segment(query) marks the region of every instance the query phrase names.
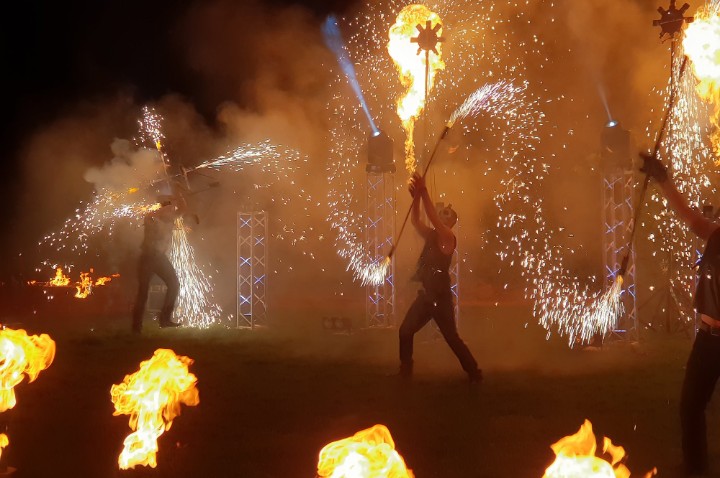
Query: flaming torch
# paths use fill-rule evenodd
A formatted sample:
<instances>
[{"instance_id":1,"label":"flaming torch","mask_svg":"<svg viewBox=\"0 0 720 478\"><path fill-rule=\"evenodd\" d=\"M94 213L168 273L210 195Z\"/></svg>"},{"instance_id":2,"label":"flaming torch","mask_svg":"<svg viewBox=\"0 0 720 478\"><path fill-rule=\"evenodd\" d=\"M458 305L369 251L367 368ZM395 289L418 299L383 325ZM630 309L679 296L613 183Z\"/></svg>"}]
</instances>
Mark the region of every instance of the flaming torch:
<instances>
[{"instance_id":1,"label":"flaming torch","mask_svg":"<svg viewBox=\"0 0 720 478\"><path fill-rule=\"evenodd\" d=\"M546 470L542 478L630 478L630 471L621 461L625 456L625 451L623 447L613 445L609 438L604 437L603 446L603 454L607 454L610 460L608 461L595 455L597 446L595 436L592 430L592 423L586 419L577 433L563 438L551 446L556 455L556 459ZM653 469L643 476L649 478L657 474L657 470Z\"/></svg>"},{"instance_id":2,"label":"flaming torch","mask_svg":"<svg viewBox=\"0 0 720 478\"><path fill-rule=\"evenodd\" d=\"M407 170L412 174L416 167L413 136L415 122L425 107L429 93L433 86L437 72L445 68L440 44L444 39L436 35L442 27L439 16L423 5L412 4L403 8L398 15L396 22L389 31L388 51L396 65L402 85L408 89L397 101L397 113L402 123L406 133L405 149ZM419 55L424 50L424 57ZM418 32L418 37L413 36ZM430 55L431 50L435 55Z\"/></svg>"},{"instance_id":3,"label":"flaming torch","mask_svg":"<svg viewBox=\"0 0 720 478\"><path fill-rule=\"evenodd\" d=\"M720 5L716 2L712 2L712 4L702 9L696 14L694 22L686 28L683 43L683 47L686 54L692 61L693 70L699 82L696 87L696 91L702 99L714 105L714 111L711 120L715 128L711 138L715 155L715 164L720 166L720 10Z\"/></svg>"},{"instance_id":4,"label":"flaming torch","mask_svg":"<svg viewBox=\"0 0 720 478\"><path fill-rule=\"evenodd\" d=\"M153 468L157 466L156 455L158 451L158 439L165 431L170 429L174 418L180 414L180 405L194 406L199 403L199 393L196 387L197 378L187 368L194 360L184 356L178 356L170 349L157 349L151 359L141 362L139 370L131 375L126 375L122 384L112 385L110 393L115 407L114 416L123 415L130 415L129 425L134 431L124 440L124 447L118 459L120 469L133 468L137 465L149 466Z\"/></svg>"},{"instance_id":5,"label":"flaming torch","mask_svg":"<svg viewBox=\"0 0 720 478\"><path fill-rule=\"evenodd\" d=\"M378 424L368 429L358 432L351 437L330 443L320 450L317 474L318 478L414 478L412 471L407 468L403 459L395 449L395 445L388 429L383 425Z\"/></svg>"}]
</instances>

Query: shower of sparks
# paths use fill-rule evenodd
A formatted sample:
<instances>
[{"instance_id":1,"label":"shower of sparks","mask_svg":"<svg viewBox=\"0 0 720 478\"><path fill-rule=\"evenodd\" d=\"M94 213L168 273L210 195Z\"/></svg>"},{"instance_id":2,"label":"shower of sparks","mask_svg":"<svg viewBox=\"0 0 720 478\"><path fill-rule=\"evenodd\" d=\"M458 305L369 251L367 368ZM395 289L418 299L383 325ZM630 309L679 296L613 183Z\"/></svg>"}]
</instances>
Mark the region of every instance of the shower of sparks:
<instances>
[{"instance_id":1,"label":"shower of sparks","mask_svg":"<svg viewBox=\"0 0 720 478\"><path fill-rule=\"evenodd\" d=\"M194 251L188 240L186 227L182 218L177 218L173 232L170 259L178 275L180 286L179 294L173 314L174 321L190 327L206 328L218 322L222 314L220 307L214 301L211 277L206 276L197 264Z\"/></svg>"},{"instance_id":2,"label":"shower of sparks","mask_svg":"<svg viewBox=\"0 0 720 478\"><path fill-rule=\"evenodd\" d=\"M151 142L160 154L165 167L169 165L168 159L163 152L162 142L165 138L162 128L162 116L157 113L154 108L144 106L142 110L143 114L142 118L138 120L142 141Z\"/></svg>"},{"instance_id":3,"label":"shower of sparks","mask_svg":"<svg viewBox=\"0 0 720 478\"><path fill-rule=\"evenodd\" d=\"M492 250L509 270L520 266L525 296L535 301L534 316L551 333L555 327L564 336L582 337L590 334L582 330L606 330L618 312L619 284L614 284L605 294L594 292L588 284L599 284L598 277L579 277L567 271L564 263L574 251L557 245L559 230L547 224L543 199L536 191L548 175L551 165L539 151L540 137L555 137L555 125L546 121L543 105L563 98L550 95L544 87L527 81L529 66L541 72L549 63L543 39L536 32L548 27L534 24L531 13L542 10L550 24L554 22L555 2L540 0L488 4L481 7L472 0L422 2L442 20L442 35L449 40L443 46L444 73L437 76L432 98L432 107L425 109L430 131L436 131L443 114L460 104L446 126L452 126L454 121L482 115L482 121L464 121L457 129L470 138L464 166L480 161L475 186L492 192L496 227L486 227L475 247ZM333 122L328 178L331 213L328 219L336 233L338 254L346 260L356 279L370 278L382 263L382 258L373 257L364 249L362 230L366 223L357 185L365 173L356 151L362 151L366 138L358 105L348 102L341 93L342 78L335 78L336 92L328 106ZM349 22L347 29L358 33L349 38L348 47L355 59L358 76L380 129L397 139L392 100L401 94L393 65L388 60L384 41L392 21L409 2L395 0L382 3L367 1L359 16ZM451 182L463 180L461 164L436 165L434 174L447 176ZM524 28L506 28L510 24L528 26ZM455 194L462 198L466 191L451 191ZM465 262L473 252L463 252ZM500 269L500 277L508 272Z\"/></svg>"},{"instance_id":4,"label":"shower of sparks","mask_svg":"<svg viewBox=\"0 0 720 478\"><path fill-rule=\"evenodd\" d=\"M444 69L445 65L442 59L442 49L441 44L437 44L435 52L431 52L426 56L411 39L418 36L418 25L424 29L428 21L432 28L441 23L439 16L424 5L412 4L404 7L397 16L395 24L390 28L387 49L397 68L401 83L407 90L397 101L397 114L401 121L406 132L405 149L405 161L408 172L412 173L416 169L414 138L415 123L425 107L426 100L435 83L437 72Z\"/></svg>"},{"instance_id":5,"label":"shower of sparks","mask_svg":"<svg viewBox=\"0 0 720 478\"><path fill-rule=\"evenodd\" d=\"M570 290L573 295L563 295L569 291L553 288L553 283L547 282L542 283L541 287L547 287L547 290L538 290L535 305L536 315L540 317L541 323L546 329L549 335L551 330L557 329L559 334L567 336L568 344L571 348L578 344L589 344L596 335L605 335L613 330L619 317L625 312L621 300L623 277L618 275L616 279L604 293L593 295L589 288Z\"/></svg>"},{"instance_id":6,"label":"shower of sparks","mask_svg":"<svg viewBox=\"0 0 720 478\"><path fill-rule=\"evenodd\" d=\"M715 128L712 134L712 141L715 152L715 164L720 166L720 13L718 9L718 2L714 2L714 4L698 11L693 22L686 28L683 43L684 52L692 62L692 69L698 81L696 88L700 97L714 106L714 112L711 118Z\"/></svg>"},{"instance_id":7,"label":"shower of sparks","mask_svg":"<svg viewBox=\"0 0 720 478\"><path fill-rule=\"evenodd\" d=\"M389 267L391 264L391 258L387 255L385 258L377 261L377 262L367 265L360 265L352 269L357 271L355 278L360 281L363 286L370 285L377 286L382 284L385 280Z\"/></svg>"},{"instance_id":8,"label":"shower of sparks","mask_svg":"<svg viewBox=\"0 0 720 478\"><path fill-rule=\"evenodd\" d=\"M697 84L702 78L696 78L697 64L703 61L688 50L688 43L684 41L676 52L671 77L662 93L666 103L674 83L678 88L676 102L669 118L666 135L659 151L662 161L670 167L675 184L693 208L702 209L703 205L716 203L720 178L714 162L717 158L713 152L713 143L708 139L713 133L713 105L698 94ZM694 265L702 251L703 243L668 206L661 194L654 192L649 200L656 205L647 237L659 247L653 254L661 262L666 274L666 285L655 283L650 285L650 289L667 287L679 310L681 320L687 323L694 321L693 298L695 275ZM720 13L720 1L707 2L703 10L695 16L697 23L714 22ZM680 72L683 57L686 52L690 57L692 68L687 68L681 77ZM657 134L657 125L648 125L647 136L652 142ZM690 33L691 43L696 36L688 27L685 31Z\"/></svg>"},{"instance_id":9,"label":"shower of sparks","mask_svg":"<svg viewBox=\"0 0 720 478\"><path fill-rule=\"evenodd\" d=\"M83 207L78 208L73 216L67 219L59 230L46 236L39 242L39 246L48 247L57 252L65 251L76 254L83 254L89 251L88 239L105 232L108 237L112 236L119 220L125 220L132 224L141 224L145 213L159 207L158 203L146 201L137 194L136 190L130 189L125 191L113 191L105 190L95 193L90 201Z\"/></svg>"},{"instance_id":10,"label":"shower of sparks","mask_svg":"<svg viewBox=\"0 0 720 478\"><path fill-rule=\"evenodd\" d=\"M196 169L211 169L219 171L230 171L252 175L253 184L251 195L247 199L250 204L260 204L262 208L269 209L275 204L281 207L270 216L275 225L272 238L289 242L292 246L303 245L302 254L314 259L315 255L308 243L317 235L310 219L311 214L321 206L305 185L313 184L312 171L307 157L301 154L296 150L276 145L267 140L255 144L245 143L229 152L210 160L202 162Z\"/></svg>"}]
</instances>

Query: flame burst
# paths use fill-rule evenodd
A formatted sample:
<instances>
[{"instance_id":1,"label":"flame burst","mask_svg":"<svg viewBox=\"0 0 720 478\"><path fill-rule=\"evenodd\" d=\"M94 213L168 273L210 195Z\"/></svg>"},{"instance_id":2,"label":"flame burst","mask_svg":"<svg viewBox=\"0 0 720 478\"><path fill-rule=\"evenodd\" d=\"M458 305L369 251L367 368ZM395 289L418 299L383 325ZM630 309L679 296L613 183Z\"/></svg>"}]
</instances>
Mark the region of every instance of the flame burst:
<instances>
[{"instance_id":1,"label":"flame burst","mask_svg":"<svg viewBox=\"0 0 720 478\"><path fill-rule=\"evenodd\" d=\"M124 446L118 461L120 469L133 468L137 465L149 466L153 468L157 466L156 455L158 451L158 438L171 427L173 419L181 413L181 405L194 406L199 403L199 393L196 387L197 377L187 369L194 361L186 356L178 356L170 349L157 349L151 359L141 362L139 370L131 375L126 375L122 384L112 385L110 392L115 409L113 416L130 415L129 424L133 432L124 441Z\"/></svg>"},{"instance_id":2,"label":"flame burst","mask_svg":"<svg viewBox=\"0 0 720 478\"><path fill-rule=\"evenodd\" d=\"M388 429L383 425L378 424L368 429L358 432L354 436L330 443L320 451L319 456L317 476L321 478L414 478L412 471L407 468L403 459L395 449L395 445Z\"/></svg>"},{"instance_id":3,"label":"flame burst","mask_svg":"<svg viewBox=\"0 0 720 478\"><path fill-rule=\"evenodd\" d=\"M407 90L397 101L397 114L401 121L406 133L405 150L405 156L406 167L409 173L413 173L416 167L414 147L414 129L415 123L425 107L426 100L435 83L437 72L445 68L445 64L442 59L442 51L440 42L436 47L436 52L430 52L426 55L421 54L417 44L412 42L412 38L416 38L419 32L418 27L424 28L429 21L432 28L441 23L440 17L424 5L413 4L405 7L399 12L395 24L390 28L387 49L397 68L401 83Z\"/></svg>"},{"instance_id":4,"label":"flame burst","mask_svg":"<svg viewBox=\"0 0 720 478\"><path fill-rule=\"evenodd\" d=\"M692 65L695 75L699 81L696 87L698 95L703 99L714 105L714 112L711 119L715 129L712 134L712 141L715 152L715 164L720 166L720 17L716 7L700 8L693 22L687 27L683 41L683 47L685 52L692 61Z\"/></svg>"},{"instance_id":5,"label":"flame burst","mask_svg":"<svg viewBox=\"0 0 720 478\"><path fill-rule=\"evenodd\" d=\"M33 382L41 372L49 367L54 359L56 348L55 342L46 334L29 336L26 331L21 329L17 330L2 328L0 332L0 413L14 407L16 403L14 388L27 376L29 382Z\"/></svg>"},{"instance_id":6,"label":"flame burst","mask_svg":"<svg viewBox=\"0 0 720 478\"><path fill-rule=\"evenodd\" d=\"M609 455L610 461L595 456L597 446L595 436L592 430L592 423L586 419L577 433L563 438L551 446L556 455L555 461L546 470L542 478L630 478L630 470L620 462L625 456L625 451L623 447L613 445L609 438L604 437L603 444L603 454ZM643 476L649 478L657 474L656 468Z\"/></svg>"}]
</instances>

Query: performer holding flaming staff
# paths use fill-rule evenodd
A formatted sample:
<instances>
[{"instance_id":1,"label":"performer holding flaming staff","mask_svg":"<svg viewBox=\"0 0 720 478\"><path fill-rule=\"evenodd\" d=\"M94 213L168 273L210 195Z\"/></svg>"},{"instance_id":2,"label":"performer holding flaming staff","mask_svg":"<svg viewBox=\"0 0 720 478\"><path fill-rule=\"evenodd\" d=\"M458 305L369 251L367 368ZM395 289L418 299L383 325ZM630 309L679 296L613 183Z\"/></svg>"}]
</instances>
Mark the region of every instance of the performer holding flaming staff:
<instances>
[{"instance_id":1,"label":"performer holding flaming staff","mask_svg":"<svg viewBox=\"0 0 720 478\"><path fill-rule=\"evenodd\" d=\"M160 208L148 212L144 219L144 234L138 266L138 291L132 315L132 333L141 333L143 317L146 305L151 280L154 274L164 281L167 289L158 319L160 327L176 327L180 325L171 320L172 315L179 292L179 280L176 272L166 253L169 247L176 218L184 214L186 207L185 199L180 195L175 196L163 196L159 198Z\"/></svg>"},{"instance_id":2,"label":"performer holding flaming staff","mask_svg":"<svg viewBox=\"0 0 720 478\"><path fill-rule=\"evenodd\" d=\"M700 318L696 337L687 363L681 395L680 412L682 435L683 463L688 476L699 476L707 473L708 463L708 452L705 411L720 375L720 226L697 210L690 207L685 199L676 188L665 167L654 155L642 154L644 163L641 171L656 180L669 204L682 220L688 224L692 231L707 242L699 265L694 307Z\"/></svg>"},{"instance_id":3,"label":"performer holding flaming staff","mask_svg":"<svg viewBox=\"0 0 720 478\"><path fill-rule=\"evenodd\" d=\"M456 245L456 238L452 230L457 220L457 213L449 206L436 210L427 190L424 176L414 173L408 189L413 198L411 222L420 235L424 238L425 244L419 259L417 272L414 278L422 283L422 288L407 313L399 330L400 375L408 378L412 375L413 363L413 341L415 333L430 321L434 320L446 341L458 358L471 383L479 383L482 379L482 375L472 354L459 335L455 324L453 299L449 270ZM426 225L420 216L420 206L421 202L432 227Z\"/></svg>"}]
</instances>

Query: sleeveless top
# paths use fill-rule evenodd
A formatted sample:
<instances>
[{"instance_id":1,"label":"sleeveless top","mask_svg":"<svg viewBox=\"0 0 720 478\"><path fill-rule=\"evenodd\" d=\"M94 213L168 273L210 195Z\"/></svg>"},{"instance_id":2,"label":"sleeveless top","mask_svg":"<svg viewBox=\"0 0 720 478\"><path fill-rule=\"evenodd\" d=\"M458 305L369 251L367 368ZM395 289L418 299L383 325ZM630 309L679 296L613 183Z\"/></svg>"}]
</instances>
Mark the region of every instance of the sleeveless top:
<instances>
[{"instance_id":1,"label":"sleeveless top","mask_svg":"<svg viewBox=\"0 0 720 478\"><path fill-rule=\"evenodd\" d=\"M695 307L697 312L708 316L716 320L720 320L720 227L711 234L699 263L698 274L698 279L695 298Z\"/></svg>"},{"instance_id":2,"label":"sleeveless top","mask_svg":"<svg viewBox=\"0 0 720 478\"><path fill-rule=\"evenodd\" d=\"M418 260L416 273L414 279L421 282L426 292L430 292L434 294L451 293L451 281L449 271L453 254L447 255L443 253L438 243L438 232L433 228L425 237L425 244Z\"/></svg>"}]
</instances>

